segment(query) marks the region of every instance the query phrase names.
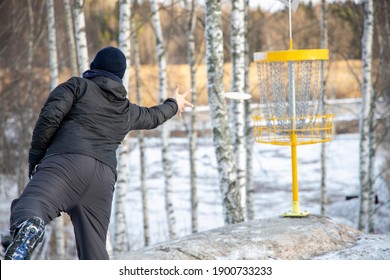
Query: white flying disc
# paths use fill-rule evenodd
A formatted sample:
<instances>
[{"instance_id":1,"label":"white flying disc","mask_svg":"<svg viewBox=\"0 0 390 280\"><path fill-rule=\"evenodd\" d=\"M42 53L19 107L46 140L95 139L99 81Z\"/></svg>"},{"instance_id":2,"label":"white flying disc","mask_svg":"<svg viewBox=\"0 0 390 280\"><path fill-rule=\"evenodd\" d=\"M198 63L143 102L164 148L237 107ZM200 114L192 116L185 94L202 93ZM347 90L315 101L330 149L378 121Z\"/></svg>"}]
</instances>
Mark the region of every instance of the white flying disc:
<instances>
[{"instance_id":1,"label":"white flying disc","mask_svg":"<svg viewBox=\"0 0 390 280\"><path fill-rule=\"evenodd\" d=\"M224 93L225 97L226 98L238 100L246 100L251 98L251 95L247 93L237 92L226 92Z\"/></svg>"}]
</instances>

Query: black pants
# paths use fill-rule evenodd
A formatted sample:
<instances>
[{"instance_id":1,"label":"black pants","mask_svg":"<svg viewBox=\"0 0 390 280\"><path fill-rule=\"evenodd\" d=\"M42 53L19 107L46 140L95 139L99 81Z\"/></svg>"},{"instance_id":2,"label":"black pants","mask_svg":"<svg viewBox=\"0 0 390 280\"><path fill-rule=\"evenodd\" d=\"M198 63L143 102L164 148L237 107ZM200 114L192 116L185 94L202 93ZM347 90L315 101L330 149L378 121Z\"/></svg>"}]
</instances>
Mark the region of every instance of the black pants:
<instances>
[{"instance_id":1,"label":"black pants","mask_svg":"<svg viewBox=\"0 0 390 280\"><path fill-rule=\"evenodd\" d=\"M88 156L77 154L61 154L47 157L38 167L36 172L20 197L12 202L10 223L11 231L26 219L37 216L43 219L46 224L64 212L68 213L71 218L74 228L77 250L79 259L109 259L106 247L106 240L111 211L111 207L115 181L115 175L110 167Z\"/></svg>"}]
</instances>

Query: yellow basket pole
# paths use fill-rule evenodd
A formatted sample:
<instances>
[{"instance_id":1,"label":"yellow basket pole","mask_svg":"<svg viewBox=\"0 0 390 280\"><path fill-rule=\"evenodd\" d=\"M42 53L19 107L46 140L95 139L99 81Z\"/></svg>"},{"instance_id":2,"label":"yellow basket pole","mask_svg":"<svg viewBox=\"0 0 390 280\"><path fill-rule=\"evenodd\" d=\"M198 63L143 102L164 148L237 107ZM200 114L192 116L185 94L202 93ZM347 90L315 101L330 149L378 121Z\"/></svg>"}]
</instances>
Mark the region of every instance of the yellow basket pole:
<instances>
[{"instance_id":1,"label":"yellow basket pole","mask_svg":"<svg viewBox=\"0 0 390 280\"><path fill-rule=\"evenodd\" d=\"M299 199L298 194L298 177L297 156L297 151L296 136L297 138L295 131L292 131L291 136L291 152L292 158L291 156L292 162L292 212L295 213L299 213L300 211Z\"/></svg>"},{"instance_id":2,"label":"yellow basket pole","mask_svg":"<svg viewBox=\"0 0 390 280\"><path fill-rule=\"evenodd\" d=\"M293 201L298 201L298 175L297 170L298 172L297 163L297 153L296 136L295 132L292 132L291 135L291 143L292 163L292 181Z\"/></svg>"},{"instance_id":3,"label":"yellow basket pole","mask_svg":"<svg viewBox=\"0 0 390 280\"><path fill-rule=\"evenodd\" d=\"M298 191L298 173L297 150L297 137L295 129L293 129L291 132L290 136L292 168L292 211L287 213L285 213L281 216L288 217L305 217L309 215L310 213L306 211L301 212L300 209L300 205ZM293 128L295 128L295 119L294 118L292 119L293 125L292 123Z\"/></svg>"}]
</instances>

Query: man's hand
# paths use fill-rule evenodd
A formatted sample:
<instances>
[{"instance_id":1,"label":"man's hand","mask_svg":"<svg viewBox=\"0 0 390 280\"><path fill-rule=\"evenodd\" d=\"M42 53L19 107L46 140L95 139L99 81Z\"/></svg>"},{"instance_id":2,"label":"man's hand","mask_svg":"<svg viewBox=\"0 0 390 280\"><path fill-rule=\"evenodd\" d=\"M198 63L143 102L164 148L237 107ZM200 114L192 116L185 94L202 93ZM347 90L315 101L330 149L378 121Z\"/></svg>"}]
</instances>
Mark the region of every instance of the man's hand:
<instances>
[{"instance_id":1,"label":"man's hand","mask_svg":"<svg viewBox=\"0 0 390 280\"><path fill-rule=\"evenodd\" d=\"M176 85L175 90L173 94L173 98L175 98L177 102L178 106L178 112L180 117L183 111L184 113L185 107L193 107L193 104L186 100L185 99L185 98L189 91L186 92L182 94L179 94L179 85Z\"/></svg>"}]
</instances>

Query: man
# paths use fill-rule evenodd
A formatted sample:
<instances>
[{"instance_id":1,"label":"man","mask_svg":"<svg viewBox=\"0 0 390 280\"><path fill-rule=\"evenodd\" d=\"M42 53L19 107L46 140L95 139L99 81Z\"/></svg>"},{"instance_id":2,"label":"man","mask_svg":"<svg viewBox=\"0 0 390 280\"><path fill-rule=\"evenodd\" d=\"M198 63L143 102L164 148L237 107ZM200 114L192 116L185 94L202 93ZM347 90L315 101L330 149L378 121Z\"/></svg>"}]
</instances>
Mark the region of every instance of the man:
<instances>
[{"instance_id":1,"label":"man","mask_svg":"<svg viewBox=\"0 0 390 280\"><path fill-rule=\"evenodd\" d=\"M193 106L185 98L185 94L180 95L178 85L172 97L165 100L163 104L147 108L130 103L122 81L126 68L126 58L118 48L106 47L99 51L83 77L73 77L53 90L41 111L33 132L31 146L29 153L29 173L30 181L19 198L14 200L11 205L10 229L13 239L6 252L5 259L30 259L34 249L43 237L45 225L63 212L68 213L74 226L77 250L79 259L108 259L106 248L106 237L110 218L111 206L116 178L116 149L129 131L156 128L179 112L180 116L186 106Z\"/></svg>"}]
</instances>

